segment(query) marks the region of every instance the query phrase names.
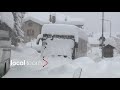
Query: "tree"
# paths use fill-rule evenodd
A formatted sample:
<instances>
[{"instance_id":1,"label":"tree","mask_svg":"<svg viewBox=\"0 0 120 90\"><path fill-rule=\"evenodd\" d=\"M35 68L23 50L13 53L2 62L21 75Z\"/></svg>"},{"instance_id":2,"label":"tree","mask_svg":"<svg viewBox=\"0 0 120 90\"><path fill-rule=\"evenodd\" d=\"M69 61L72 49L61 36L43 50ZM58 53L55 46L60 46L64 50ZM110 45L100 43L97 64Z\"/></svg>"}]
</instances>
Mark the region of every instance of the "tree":
<instances>
[{"instance_id":1,"label":"tree","mask_svg":"<svg viewBox=\"0 0 120 90\"><path fill-rule=\"evenodd\" d=\"M17 46L19 42L20 42L24 39L21 39L24 37L24 33L22 29L22 24L25 13L26 12L12 12L14 19L14 23L15 21L14 26L14 32L11 33L11 37L12 43L14 46Z\"/></svg>"}]
</instances>

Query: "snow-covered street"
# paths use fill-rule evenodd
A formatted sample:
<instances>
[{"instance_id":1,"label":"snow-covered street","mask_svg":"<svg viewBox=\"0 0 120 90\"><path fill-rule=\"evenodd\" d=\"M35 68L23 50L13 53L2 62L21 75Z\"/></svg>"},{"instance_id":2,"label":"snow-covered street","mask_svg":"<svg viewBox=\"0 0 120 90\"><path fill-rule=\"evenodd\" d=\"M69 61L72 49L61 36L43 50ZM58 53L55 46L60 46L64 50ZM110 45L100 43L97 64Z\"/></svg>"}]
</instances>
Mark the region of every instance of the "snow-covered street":
<instances>
[{"instance_id":1,"label":"snow-covered street","mask_svg":"<svg viewBox=\"0 0 120 90\"><path fill-rule=\"evenodd\" d=\"M73 76L69 73L73 73L73 72L71 69L69 72L67 67L64 67L64 64L67 64L69 62L68 59L65 59L61 57L62 58L48 58L50 59L46 61L48 61L48 65L44 67L43 66L45 63L41 57L39 56L41 56L40 53L39 54L36 50L29 47L27 47L23 45L22 46L15 48L16 47L12 47L12 55L11 55L12 57L11 58L12 62L17 62L17 61L21 62L23 61L24 63L24 60L29 62L30 63L31 61L31 65L11 65L11 69L9 71L3 78L38 78L47 77L45 78L49 77L47 78L54 77L71 77ZM38 63L36 65L36 62L40 62ZM67 74L64 72L68 72ZM63 64L63 68L62 66Z\"/></svg>"},{"instance_id":2,"label":"snow-covered street","mask_svg":"<svg viewBox=\"0 0 120 90\"><path fill-rule=\"evenodd\" d=\"M74 12L70 14L65 14L57 12L48 12L44 13L36 12L1 12L0 15L0 77L5 78L120 78L120 38L119 25L118 25L120 13L107 13L104 18L104 12L85 13L79 12ZM80 16L84 13L83 17ZM75 13L75 17L74 14L72 14Z\"/></svg>"},{"instance_id":3,"label":"snow-covered street","mask_svg":"<svg viewBox=\"0 0 120 90\"><path fill-rule=\"evenodd\" d=\"M21 46L17 47L18 48L12 47L12 55L11 60L15 62L19 61L23 61L25 60L31 62L35 61L36 62L40 62L39 65L36 65L34 62L34 65L14 65L16 66L11 65L11 69L9 71L3 78L73 78L74 72L76 68L76 71L78 67L81 67L82 69L81 78L116 78L120 77L120 56L116 54L116 57L111 58L107 58L101 59L99 50L100 49L96 47L92 49L93 51L91 52L90 50L88 57L82 57L77 59L73 61L68 59L60 58L61 59L53 57L55 58L49 58L48 65L45 67L42 66L45 64L45 63L40 56L40 52L39 54L35 49L33 49L30 47L23 45L19 45ZM98 61L95 61L97 57ZM97 55L95 54L98 53Z\"/></svg>"}]
</instances>

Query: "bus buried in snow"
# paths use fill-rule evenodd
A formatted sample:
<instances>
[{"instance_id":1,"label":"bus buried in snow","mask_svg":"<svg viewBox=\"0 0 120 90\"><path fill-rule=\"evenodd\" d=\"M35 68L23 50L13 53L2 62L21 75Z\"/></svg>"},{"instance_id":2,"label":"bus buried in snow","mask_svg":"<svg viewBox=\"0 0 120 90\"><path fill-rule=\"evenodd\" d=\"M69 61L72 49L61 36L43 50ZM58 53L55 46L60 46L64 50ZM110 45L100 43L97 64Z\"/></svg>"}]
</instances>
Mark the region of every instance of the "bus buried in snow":
<instances>
[{"instance_id":1,"label":"bus buried in snow","mask_svg":"<svg viewBox=\"0 0 120 90\"><path fill-rule=\"evenodd\" d=\"M11 47L10 32L11 28L6 24L2 22L0 22L0 77L4 76L8 71L10 68L10 63L11 51Z\"/></svg>"},{"instance_id":2,"label":"bus buried in snow","mask_svg":"<svg viewBox=\"0 0 120 90\"><path fill-rule=\"evenodd\" d=\"M87 47L88 39L87 35L82 31L84 30L82 30L76 26L72 25L58 24L47 24L43 25L42 29L42 33L38 36L37 43L38 45L41 39L42 40L42 44L41 55L44 57L52 56L56 56L60 57L62 56L66 58L69 58L74 60L75 59L86 55L87 53Z\"/></svg>"}]
</instances>

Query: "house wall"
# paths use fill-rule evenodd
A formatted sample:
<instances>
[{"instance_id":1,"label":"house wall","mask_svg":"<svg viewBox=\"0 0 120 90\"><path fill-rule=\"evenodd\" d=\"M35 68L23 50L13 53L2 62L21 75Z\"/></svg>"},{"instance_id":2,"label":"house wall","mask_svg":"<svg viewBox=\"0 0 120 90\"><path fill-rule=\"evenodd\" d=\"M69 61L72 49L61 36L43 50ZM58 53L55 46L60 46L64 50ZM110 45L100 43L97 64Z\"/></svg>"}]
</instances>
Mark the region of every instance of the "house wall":
<instances>
[{"instance_id":1,"label":"house wall","mask_svg":"<svg viewBox=\"0 0 120 90\"><path fill-rule=\"evenodd\" d=\"M41 33L42 25L39 24L30 20L24 23L22 29L23 27L24 35L24 41L25 43L28 42L32 39L38 38L36 37ZM35 34L31 36L29 35L28 34L28 30L30 30L35 31L33 33ZM32 25L29 24L32 23Z\"/></svg>"},{"instance_id":2,"label":"house wall","mask_svg":"<svg viewBox=\"0 0 120 90\"><path fill-rule=\"evenodd\" d=\"M109 47L106 47L103 49L104 57L113 57L113 48Z\"/></svg>"}]
</instances>

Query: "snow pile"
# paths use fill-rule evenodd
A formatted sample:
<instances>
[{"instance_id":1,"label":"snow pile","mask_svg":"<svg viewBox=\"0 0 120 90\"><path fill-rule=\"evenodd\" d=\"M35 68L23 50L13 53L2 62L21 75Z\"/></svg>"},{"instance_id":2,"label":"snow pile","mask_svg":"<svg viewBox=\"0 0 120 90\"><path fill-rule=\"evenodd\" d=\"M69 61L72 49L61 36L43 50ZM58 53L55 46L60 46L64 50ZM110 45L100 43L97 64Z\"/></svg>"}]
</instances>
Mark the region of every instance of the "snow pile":
<instances>
[{"instance_id":1,"label":"snow pile","mask_svg":"<svg viewBox=\"0 0 120 90\"><path fill-rule=\"evenodd\" d=\"M88 38L86 33L82 30L76 26L72 25L60 24L45 24L42 29L42 34L50 34L55 35L53 34L60 35L74 35L75 37L76 42L78 42L78 38L82 38L83 40L88 41Z\"/></svg>"},{"instance_id":2,"label":"snow pile","mask_svg":"<svg viewBox=\"0 0 120 90\"><path fill-rule=\"evenodd\" d=\"M3 23L4 21L12 30L14 27L14 20L12 12L0 12L0 19Z\"/></svg>"},{"instance_id":3,"label":"snow pile","mask_svg":"<svg viewBox=\"0 0 120 90\"><path fill-rule=\"evenodd\" d=\"M46 34L59 35L74 35L75 36L75 40L78 41L78 34L79 28L73 25L57 24L45 24L42 29L42 34Z\"/></svg>"},{"instance_id":4,"label":"snow pile","mask_svg":"<svg viewBox=\"0 0 120 90\"><path fill-rule=\"evenodd\" d=\"M42 33L45 34L51 34L55 35L53 34L62 35L76 35L78 32L78 28L76 26L72 25L58 24L45 24L42 29Z\"/></svg>"},{"instance_id":5,"label":"snow pile","mask_svg":"<svg viewBox=\"0 0 120 90\"><path fill-rule=\"evenodd\" d=\"M19 65L11 66L11 67L10 71L2 78L47 78L54 77L52 78L59 77L57 78L66 77L71 77L73 76L73 72L74 70L70 68L73 68L68 65L69 66L63 66L63 65L68 63L72 60L71 59L62 57L45 57L45 60L48 61L48 66L47 64L44 68L43 66L45 63L41 57L40 57L41 55L40 54L36 52L37 51L31 48L29 48L25 46L20 45L18 48L12 47L12 53L11 57L12 56L11 60L15 62L21 61L19 62L26 60L24 61L34 62L32 61L37 62L39 61L41 64L39 65Z\"/></svg>"},{"instance_id":6,"label":"snow pile","mask_svg":"<svg viewBox=\"0 0 120 90\"><path fill-rule=\"evenodd\" d=\"M119 57L110 58L106 58L101 61L96 63L97 62L95 62L91 59L87 57L83 57L75 60L76 61L73 61L72 65L76 66L76 67L80 66L82 69L81 78L116 78L120 77L120 70L119 72L120 64L120 57L118 56Z\"/></svg>"},{"instance_id":7,"label":"snow pile","mask_svg":"<svg viewBox=\"0 0 120 90\"><path fill-rule=\"evenodd\" d=\"M118 53L120 53L120 38L114 37L113 37L116 43L116 47L115 47Z\"/></svg>"},{"instance_id":8,"label":"snow pile","mask_svg":"<svg viewBox=\"0 0 120 90\"><path fill-rule=\"evenodd\" d=\"M80 67L84 70L87 66L95 64L95 62L91 59L87 57L80 57L82 58L75 59L71 64L77 67Z\"/></svg>"},{"instance_id":9,"label":"snow pile","mask_svg":"<svg viewBox=\"0 0 120 90\"><path fill-rule=\"evenodd\" d=\"M80 75L80 71L81 73L81 79L82 78L119 78L120 76L120 69L119 71L120 65L120 56L115 56L117 57L109 58L105 58L101 60L103 61L97 62L97 63L93 60L87 57L82 57L77 59L73 61L72 59L61 57L47 57L43 58L47 61L48 61L48 65L47 65L44 67L41 66L43 65L31 65L21 66L15 65L17 66L11 66L11 67L10 71L2 78L73 78L73 75L77 77ZM42 58L41 59L41 54L37 53L35 49L29 48L25 46L20 45L18 48L12 47L12 56L11 60L16 61L25 61L23 60L30 61L39 61L44 64L45 64ZM81 71L81 67L82 69L82 73ZM97 49L96 52L98 52Z\"/></svg>"},{"instance_id":10,"label":"snow pile","mask_svg":"<svg viewBox=\"0 0 120 90\"><path fill-rule=\"evenodd\" d=\"M28 48L32 48L38 51L41 51L42 42L39 42L39 45L36 44L37 40L38 39L34 39L34 40L29 41L31 42L26 43L26 47Z\"/></svg>"},{"instance_id":11,"label":"snow pile","mask_svg":"<svg viewBox=\"0 0 120 90\"><path fill-rule=\"evenodd\" d=\"M73 50L72 49L74 46L74 41L72 40L67 39L63 40L65 39L60 39L54 38L53 40L49 39L46 40L47 44L45 49L43 46L42 56L56 56L61 55L63 57L64 56L68 56L66 57L71 58Z\"/></svg>"}]
</instances>

